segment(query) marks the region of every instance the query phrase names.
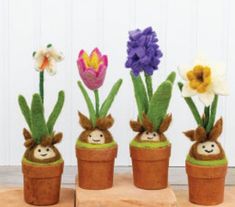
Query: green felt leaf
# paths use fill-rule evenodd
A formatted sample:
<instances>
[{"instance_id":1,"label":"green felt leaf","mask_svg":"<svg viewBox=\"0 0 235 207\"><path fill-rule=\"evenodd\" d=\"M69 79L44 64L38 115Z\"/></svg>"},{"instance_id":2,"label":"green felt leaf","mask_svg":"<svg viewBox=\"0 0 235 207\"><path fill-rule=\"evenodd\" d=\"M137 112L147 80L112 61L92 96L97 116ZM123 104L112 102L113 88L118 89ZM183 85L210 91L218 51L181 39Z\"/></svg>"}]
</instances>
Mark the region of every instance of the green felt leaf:
<instances>
[{"instance_id":1,"label":"green felt leaf","mask_svg":"<svg viewBox=\"0 0 235 207\"><path fill-rule=\"evenodd\" d=\"M191 97L184 97L184 99L189 107L192 113L194 118L199 126L203 126L203 122L196 106ZM178 81L178 86L180 90L181 91L182 91L183 85L183 83L179 82Z\"/></svg>"},{"instance_id":2,"label":"green felt leaf","mask_svg":"<svg viewBox=\"0 0 235 207\"><path fill-rule=\"evenodd\" d=\"M41 97L39 94L34 94L33 97L31 107L32 125L32 136L39 145L40 142L42 137L49 135L48 129L45 121L44 114L44 110Z\"/></svg>"},{"instance_id":3,"label":"green felt leaf","mask_svg":"<svg viewBox=\"0 0 235 207\"><path fill-rule=\"evenodd\" d=\"M132 82L133 84L135 97L138 111L138 116L141 122L142 120L143 112L146 113L147 113L148 109L148 103L149 105L147 93L142 79L140 75L136 77L134 76L132 72L131 73Z\"/></svg>"},{"instance_id":4,"label":"green felt leaf","mask_svg":"<svg viewBox=\"0 0 235 207\"><path fill-rule=\"evenodd\" d=\"M105 100L102 105L100 110L99 117L101 117L101 118L106 116L114 100L114 99L118 92L122 83L122 79L119 79L113 86L110 92Z\"/></svg>"},{"instance_id":5,"label":"green felt leaf","mask_svg":"<svg viewBox=\"0 0 235 207\"><path fill-rule=\"evenodd\" d=\"M22 113L27 123L30 130L31 130L31 112L29 107L25 99L21 94L18 98L18 102Z\"/></svg>"},{"instance_id":6,"label":"green felt leaf","mask_svg":"<svg viewBox=\"0 0 235 207\"><path fill-rule=\"evenodd\" d=\"M172 90L172 84L171 82L167 80L168 81L164 81L157 89L153 95L151 100L149 104L149 109L147 115L148 117L152 122L154 126L154 130L158 130L161 123L163 119L166 115L169 104L171 98Z\"/></svg>"},{"instance_id":7,"label":"green felt leaf","mask_svg":"<svg viewBox=\"0 0 235 207\"><path fill-rule=\"evenodd\" d=\"M53 133L53 129L57 119L59 115L60 114L63 107L65 96L64 91L60 91L58 94L58 98L53 110L51 113L47 122L47 127L50 135L51 134Z\"/></svg>"},{"instance_id":8,"label":"green felt leaf","mask_svg":"<svg viewBox=\"0 0 235 207\"><path fill-rule=\"evenodd\" d=\"M176 74L173 70L173 72L171 72L168 76L166 80L170 81L172 84L173 84L176 78Z\"/></svg>"},{"instance_id":9,"label":"green felt leaf","mask_svg":"<svg viewBox=\"0 0 235 207\"><path fill-rule=\"evenodd\" d=\"M211 111L208 123L206 127L206 131L209 132L210 132L213 127L215 121L217 108L218 102L218 95L215 95L214 99L211 106Z\"/></svg>"},{"instance_id":10,"label":"green felt leaf","mask_svg":"<svg viewBox=\"0 0 235 207\"><path fill-rule=\"evenodd\" d=\"M96 113L94 107L90 98L86 90L83 86L81 82L82 81L78 81L78 85L83 95L86 102L88 108L89 114L90 119L93 125L94 127L96 123Z\"/></svg>"}]
</instances>

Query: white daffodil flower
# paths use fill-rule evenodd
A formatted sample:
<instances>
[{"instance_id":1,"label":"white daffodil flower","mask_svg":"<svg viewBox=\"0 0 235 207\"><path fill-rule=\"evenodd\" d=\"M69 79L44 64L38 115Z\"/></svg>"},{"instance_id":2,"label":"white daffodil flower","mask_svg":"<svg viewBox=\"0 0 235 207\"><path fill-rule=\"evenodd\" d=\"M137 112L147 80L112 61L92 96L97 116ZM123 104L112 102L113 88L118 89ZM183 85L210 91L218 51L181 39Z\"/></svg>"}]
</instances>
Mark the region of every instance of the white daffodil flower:
<instances>
[{"instance_id":1,"label":"white daffodil flower","mask_svg":"<svg viewBox=\"0 0 235 207\"><path fill-rule=\"evenodd\" d=\"M41 49L36 52L33 53L33 56L35 60L35 69L40 72L44 71L45 70L51 75L57 74L56 73L56 63L61 61L63 60L63 56L62 53L56 51L52 45L50 44L45 48Z\"/></svg>"},{"instance_id":2,"label":"white daffodil flower","mask_svg":"<svg viewBox=\"0 0 235 207\"><path fill-rule=\"evenodd\" d=\"M185 82L182 89L182 96L185 97L190 97L195 95L199 95L198 96L201 102L203 102L205 106L210 106L213 101L215 95L221 95L225 96L228 95L228 89L227 84L225 80L225 76L224 71L219 65L215 65L209 64L204 60L203 59L199 59L195 61L195 62L192 66L184 67L178 67L179 73L182 78Z\"/></svg>"}]
</instances>

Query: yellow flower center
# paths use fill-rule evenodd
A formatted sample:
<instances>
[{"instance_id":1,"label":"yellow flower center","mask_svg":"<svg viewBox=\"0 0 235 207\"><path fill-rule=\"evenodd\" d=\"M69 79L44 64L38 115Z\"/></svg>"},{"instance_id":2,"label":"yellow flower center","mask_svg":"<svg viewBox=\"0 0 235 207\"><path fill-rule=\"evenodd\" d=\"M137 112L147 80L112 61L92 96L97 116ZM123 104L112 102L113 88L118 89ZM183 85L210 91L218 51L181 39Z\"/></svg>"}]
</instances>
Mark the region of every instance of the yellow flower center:
<instances>
[{"instance_id":1,"label":"yellow flower center","mask_svg":"<svg viewBox=\"0 0 235 207\"><path fill-rule=\"evenodd\" d=\"M207 89L211 82L211 71L210 67L206 66L199 65L195 65L193 69L188 72L187 73L187 77L189 81L189 85L192 89L197 90L198 93L202 93L206 92Z\"/></svg>"},{"instance_id":2,"label":"yellow flower center","mask_svg":"<svg viewBox=\"0 0 235 207\"><path fill-rule=\"evenodd\" d=\"M92 54L90 58L87 53L84 52L82 58L83 58L85 63L87 67L94 69L96 71L97 71L101 62L97 54L95 53Z\"/></svg>"}]
</instances>

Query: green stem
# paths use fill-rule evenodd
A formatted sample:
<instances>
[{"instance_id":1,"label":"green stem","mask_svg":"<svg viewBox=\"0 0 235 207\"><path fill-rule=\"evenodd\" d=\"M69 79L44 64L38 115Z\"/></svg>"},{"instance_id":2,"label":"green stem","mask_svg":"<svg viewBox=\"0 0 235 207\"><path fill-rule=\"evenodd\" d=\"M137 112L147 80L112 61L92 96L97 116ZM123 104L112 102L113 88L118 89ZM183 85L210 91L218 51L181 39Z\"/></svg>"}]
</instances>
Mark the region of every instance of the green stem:
<instances>
[{"instance_id":1,"label":"green stem","mask_svg":"<svg viewBox=\"0 0 235 207\"><path fill-rule=\"evenodd\" d=\"M96 116L98 119L99 115L99 93L97 89L95 91L94 89L95 100L96 112Z\"/></svg>"},{"instance_id":2,"label":"green stem","mask_svg":"<svg viewBox=\"0 0 235 207\"><path fill-rule=\"evenodd\" d=\"M44 102L44 71L43 71L39 73L39 90L42 101L43 104Z\"/></svg>"},{"instance_id":3,"label":"green stem","mask_svg":"<svg viewBox=\"0 0 235 207\"><path fill-rule=\"evenodd\" d=\"M196 121L199 126L203 126L203 122L198 111L196 106L193 101L192 98L188 97L184 97L184 98L190 109ZM182 91L183 84L180 82L178 84L180 91Z\"/></svg>"},{"instance_id":4,"label":"green stem","mask_svg":"<svg viewBox=\"0 0 235 207\"><path fill-rule=\"evenodd\" d=\"M153 94L152 81L152 77L149 75L145 74L145 81L147 89L148 96L149 98L149 102L151 99Z\"/></svg>"},{"instance_id":5,"label":"green stem","mask_svg":"<svg viewBox=\"0 0 235 207\"><path fill-rule=\"evenodd\" d=\"M211 113L208 123L206 127L206 131L209 132L210 132L214 124L216 115L217 108L218 102L218 95L215 95L214 99L211 106Z\"/></svg>"},{"instance_id":6,"label":"green stem","mask_svg":"<svg viewBox=\"0 0 235 207\"><path fill-rule=\"evenodd\" d=\"M204 124L203 122L204 127L206 127L208 123L210 116L210 106L206 107L204 109L204 117L205 115L204 120Z\"/></svg>"}]
</instances>

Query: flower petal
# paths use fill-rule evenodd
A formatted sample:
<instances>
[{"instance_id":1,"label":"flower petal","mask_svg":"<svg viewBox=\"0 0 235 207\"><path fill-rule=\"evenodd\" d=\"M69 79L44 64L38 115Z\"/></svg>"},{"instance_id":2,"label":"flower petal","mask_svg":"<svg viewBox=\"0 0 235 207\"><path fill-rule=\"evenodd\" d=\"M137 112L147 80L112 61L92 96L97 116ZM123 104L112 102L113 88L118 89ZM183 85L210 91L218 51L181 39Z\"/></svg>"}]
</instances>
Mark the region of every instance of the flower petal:
<instances>
[{"instance_id":1,"label":"flower petal","mask_svg":"<svg viewBox=\"0 0 235 207\"><path fill-rule=\"evenodd\" d=\"M196 90L194 90L190 87L188 82L184 84L182 90L182 96L185 97L190 97L196 95L197 91L196 93Z\"/></svg>"},{"instance_id":2,"label":"flower petal","mask_svg":"<svg viewBox=\"0 0 235 207\"><path fill-rule=\"evenodd\" d=\"M207 91L207 92L199 94L198 95L201 102L206 106L210 106L212 103L214 99L215 93L214 95L213 91Z\"/></svg>"},{"instance_id":3,"label":"flower petal","mask_svg":"<svg viewBox=\"0 0 235 207\"><path fill-rule=\"evenodd\" d=\"M213 85L212 87L215 94L226 96L230 94L229 93L227 82L224 80L217 79L216 81L214 80L213 79L212 85Z\"/></svg>"},{"instance_id":4,"label":"flower petal","mask_svg":"<svg viewBox=\"0 0 235 207\"><path fill-rule=\"evenodd\" d=\"M182 66L178 66L177 69L179 74L183 80L188 80L187 77L187 71L188 71L190 67Z\"/></svg>"}]
</instances>

